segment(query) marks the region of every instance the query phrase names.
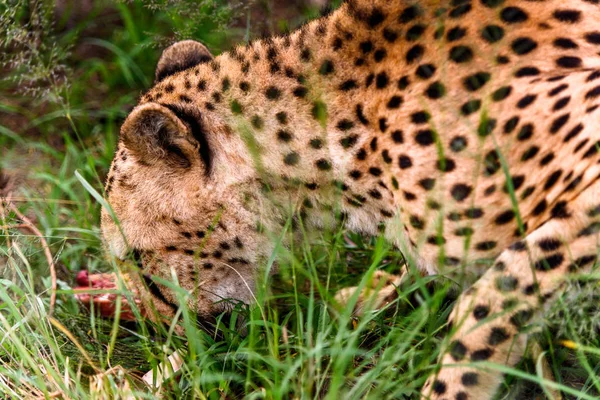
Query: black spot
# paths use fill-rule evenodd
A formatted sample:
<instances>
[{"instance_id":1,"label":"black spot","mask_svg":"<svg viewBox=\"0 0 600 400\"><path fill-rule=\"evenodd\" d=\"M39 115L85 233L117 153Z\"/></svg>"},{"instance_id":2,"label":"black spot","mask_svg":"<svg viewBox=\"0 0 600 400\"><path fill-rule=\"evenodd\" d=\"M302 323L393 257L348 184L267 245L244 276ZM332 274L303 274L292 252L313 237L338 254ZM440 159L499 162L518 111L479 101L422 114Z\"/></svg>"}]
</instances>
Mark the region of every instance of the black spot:
<instances>
[{"instance_id":1,"label":"black spot","mask_svg":"<svg viewBox=\"0 0 600 400\"><path fill-rule=\"evenodd\" d=\"M549 176L544 185L544 190L548 190L554 186L564 171L560 170L560 169L555 171Z\"/></svg>"},{"instance_id":2,"label":"black spot","mask_svg":"<svg viewBox=\"0 0 600 400\"><path fill-rule=\"evenodd\" d=\"M521 329L533 316L533 311L530 309L525 309L517 312L510 318L510 323L516 327L517 329Z\"/></svg>"},{"instance_id":3,"label":"black spot","mask_svg":"<svg viewBox=\"0 0 600 400\"><path fill-rule=\"evenodd\" d=\"M446 92L446 88L445 87L441 82L437 81L433 83L426 89L425 94L431 99L438 99L444 96Z\"/></svg>"},{"instance_id":4,"label":"black spot","mask_svg":"<svg viewBox=\"0 0 600 400\"><path fill-rule=\"evenodd\" d=\"M508 64L510 61L510 59L506 56L502 55L498 55L496 58L496 60L497 64L502 65Z\"/></svg>"},{"instance_id":5,"label":"black spot","mask_svg":"<svg viewBox=\"0 0 600 400\"><path fill-rule=\"evenodd\" d=\"M389 154L389 151L386 149L382 151L382 157L385 163L389 164L392 163L392 159Z\"/></svg>"},{"instance_id":6,"label":"black spot","mask_svg":"<svg viewBox=\"0 0 600 400\"><path fill-rule=\"evenodd\" d=\"M443 172L450 172L454 170L456 166L456 164L453 160L448 158L443 158L445 159L439 159L437 162L437 169Z\"/></svg>"},{"instance_id":7,"label":"black spot","mask_svg":"<svg viewBox=\"0 0 600 400\"><path fill-rule=\"evenodd\" d=\"M400 155L399 158L399 167L402 169L407 169L411 167L412 166L412 162L411 158L406 155Z\"/></svg>"},{"instance_id":8,"label":"black spot","mask_svg":"<svg viewBox=\"0 0 600 400\"><path fill-rule=\"evenodd\" d=\"M472 361L483 361L487 360L493 355L494 351L493 349L489 348L485 348L473 352L470 357Z\"/></svg>"},{"instance_id":9,"label":"black spot","mask_svg":"<svg viewBox=\"0 0 600 400\"><path fill-rule=\"evenodd\" d=\"M537 96L538 95L526 95L518 101L516 105L517 105L518 108L523 109L527 107L533 103L536 100Z\"/></svg>"},{"instance_id":10,"label":"black spot","mask_svg":"<svg viewBox=\"0 0 600 400\"><path fill-rule=\"evenodd\" d=\"M588 99L594 99L600 96L600 86L598 86L590 90L585 94L585 98Z\"/></svg>"},{"instance_id":11,"label":"black spot","mask_svg":"<svg viewBox=\"0 0 600 400\"><path fill-rule=\"evenodd\" d=\"M462 45L453 47L450 51L449 56L451 60L457 63L464 63L470 61L473 57L473 51L469 47Z\"/></svg>"},{"instance_id":12,"label":"black spot","mask_svg":"<svg viewBox=\"0 0 600 400\"><path fill-rule=\"evenodd\" d=\"M280 130L277 132L277 136L278 140L279 140L286 143L291 141L292 139L293 138L291 133L285 130Z\"/></svg>"},{"instance_id":13,"label":"black spot","mask_svg":"<svg viewBox=\"0 0 600 400\"><path fill-rule=\"evenodd\" d=\"M407 88L410 82L408 76L404 76L398 80L397 86L399 90L403 90Z\"/></svg>"},{"instance_id":14,"label":"black spot","mask_svg":"<svg viewBox=\"0 0 600 400\"><path fill-rule=\"evenodd\" d=\"M424 124L428 122L430 120L431 116L428 112L424 111L421 111L411 114L411 122L415 124Z\"/></svg>"},{"instance_id":15,"label":"black spot","mask_svg":"<svg viewBox=\"0 0 600 400\"><path fill-rule=\"evenodd\" d=\"M384 49L379 49L375 51L374 56L374 60L377 62L381 62L387 55L387 51Z\"/></svg>"},{"instance_id":16,"label":"black spot","mask_svg":"<svg viewBox=\"0 0 600 400\"><path fill-rule=\"evenodd\" d=\"M520 141L524 141L530 139L533 134L534 130L534 126L531 124L526 124L521 127L521 128L518 134L517 135L517 139Z\"/></svg>"},{"instance_id":17,"label":"black spot","mask_svg":"<svg viewBox=\"0 0 600 400\"><path fill-rule=\"evenodd\" d=\"M359 121L365 126L369 124L369 122L366 118L363 111L363 107L362 104L357 104L355 110L356 115Z\"/></svg>"},{"instance_id":18,"label":"black spot","mask_svg":"<svg viewBox=\"0 0 600 400\"><path fill-rule=\"evenodd\" d=\"M571 272L575 272L580 269L588 265L596 262L597 256L596 254L592 254L590 255L585 255L578 258L571 264L569 265L568 270Z\"/></svg>"},{"instance_id":19,"label":"black spot","mask_svg":"<svg viewBox=\"0 0 600 400\"><path fill-rule=\"evenodd\" d=\"M327 118L327 108L326 104L320 101L315 101L313 104L312 111L311 109L311 114L316 120L321 121L325 121Z\"/></svg>"},{"instance_id":20,"label":"black spot","mask_svg":"<svg viewBox=\"0 0 600 400\"><path fill-rule=\"evenodd\" d=\"M444 394L446 391L446 383L438 379L437 379L433 381L432 388L435 394Z\"/></svg>"},{"instance_id":21,"label":"black spot","mask_svg":"<svg viewBox=\"0 0 600 400\"><path fill-rule=\"evenodd\" d=\"M506 210L498 215L495 220L495 224L498 225L503 225L509 223L514 219L515 215L514 211L512 210Z\"/></svg>"},{"instance_id":22,"label":"black spot","mask_svg":"<svg viewBox=\"0 0 600 400\"><path fill-rule=\"evenodd\" d=\"M454 340L450 345L450 354L455 361L460 361L464 359L466 354L467 354L467 347L459 340Z\"/></svg>"},{"instance_id":23,"label":"black spot","mask_svg":"<svg viewBox=\"0 0 600 400\"><path fill-rule=\"evenodd\" d=\"M587 42L591 44L600 44L600 32L597 31L595 32L586 33L584 37Z\"/></svg>"},{"instance_id":24,"label":"black spot","mask_svg":"<svg viewBox=\"0 0 600 400\"><path fill-rule=\"evenodd\" d=\"M557 111L565 107L570 102L571 98L570 96L566 96L557 100L553 106L553 111Z\"/></svg>"},{"instance_id":25,"label":"black spot","mask_svg":"<svg viewBox=\"0 0 600 400\"><path fill-rule=\"evenodd\" d=\"M527 245L525 241L521 240L519 241L518 241L509 246L509 249L513 251L521 252L527 250Z\"/></svg>"},{"instance_id":26,"label":"black spot","mask_svg":"<svg viewBox=\"0 0 600 400\"><path fill-rule=\"evenodd\" d=\"M485 318L489 315L490 310L488 306L482 305L477 305L473 311L473 315L476 320L481 320Z\"/></svg>"},{"instance_id":27,"label":"black spot","mask_svg":"<svg viewBox=\"0 0 600 400\"><path fill-rule=\"evenodd\" d=\"M450 18L458 18L466 14L471 11L472 7L472 6L469 1L469 3L462 4L450 10L449 15Z\"/></svg>"},{"instance_id":28,"label":"black spot","mask_svg":"<svg viewBox=\"0 0 600 400\"><path fill-rule=\"evenodd\" d=\"M407 23L413 20L422 14L422 13L419 7L415 5L405 8L397 20L401 23Z\"/></svg>"},{"instance_id":29,"label":"black spot","mask_svg":"<svg viewBox=\"0 0 600 400\"><path fill-rule=\"evenodd\" d=\"M582 159L585 159L593 156L600 152L600 141L595 142L597 143L592 144L588 150L582 155Z\"/></svg>"},{"instance_id":30,"label":"black spot","mask_svg":"<svg viewBox=\"0 0 600 400\"><path fill-rule=\"evenodd\" d=\"M548 95L551 97L552 97L558 94L568 88L568 85L566 84L562 84L549 91Z\"/></svg>"},{"instance_id":31,"label":"black spot","mask_svg":"<svg viewBox=\"0 0 600 400\"><path fill-rule=\"evenodd\" d=\"M549 153L540 160L540 165L543 166L544 166L550 163L554 158L554 153L550 152L552 153Z\"/></svg>"},{"instance_id":32,"label":"black spot","mask_svg":"<svg viewBox=\"0 0 600 400\"><path fill-rule=\"evenodd\" d=\"M323 146L323 142L321 139L315 138L317 139L311 139L309 143L312 148L315 149L321 149Z\"/></svg>"},{"instance_id":33,"label":"black spot","mask_svg":"<svg viewBox=\"0 0 600 400\"><path fill-rule=\"evenodd\" d=\"M308 92L308 90L306 87L302 86L297 86L292 92L295 97L300 98L305 98Z\"/></svg>"},{"instance_id":34,"label":"black spot","mask_svg":"<svg viewBox=\"0 0 600 400\"><path fill-rule=\"evenodd\" d=\"M250 89L250 84L246 81L242 81L241 83L240 81L239 88L244 92L248 92Z\"/></svg>"},{"instance_id":35,"label":"black spot","mask_svg":"<svg viewBox=\"0 0 600 400\"><path fill-rule=\"evenodd\" d=\"M562 56L556 60L556 62L559 67L568 68L579 68L582 66L582 62L581 58L572 56Z\"/></svg>"},{"instance_id":36,"label":"black spot","mask_svg":"<svg viewBox=\"0 0 600 400\"><path fill-rule=\"evenodd\" d=\"M271 100L276 100L280 98L281 96L281 91L277 88L273 86L269 86L271 87L268 87L265 93L267 98Z\"/></svg>"},{"instance_id":37,"label":"black spot","mask_svg":"<svg viewBox=\"0 0 600 400\"><path fill-rule=\"evenodd\" d=\"M426 130L422 130L418 131L415 137L415 141L422 146L428 146L434 143L436 138L436 136L435 132L429 129L424 129Z\"/></svg>"},{"instance_id":38,"label":"black spot","mask_svg":"<svg viewBox=\"0 0 600 400\"><path fill-rule=\"evenodd\" d=\"M494 91L492 95L492 100L496 102L501 101L505 99L510 95L512 91L512 87L510 86L504 86Z\"/></svg>"},{"instance_id":39,"label":"black spot","mask_svg":"<svg viewBox=\"0 0 600 400\"><path fill-rule=\"evenodd\" d=\"M477 99L473 100L468 101L461 106L461 114L465 116L467 116L479 110L481 106L481 101Z\"/></svg>"},{"instance_id":40,"label":"black spot","mask_svg":"<svg viewBox=\"0 0 600 400\"><path fill-rule=\"evenodd\" d=\"M393 141L400 144L404 142L403 136L403 132L400 130L396 130L392 132L391 136Z\"/></svg>"},{"instance_id":41,"label":"black spot","mask_svg":"<svg viewBox=\"0 0 600 400\"><path fill-rule=\"evenodd\" d=\"M465 217L469 218L470 219L476 219L481 218L484 214L483 210L480 208L473 207L466 210L465 211Z\"/></svg>"},{"instance_id":42,"label":"black spot","mask_svg":"<svg viewBox=\"0 0 600 400\"><path fill-rule=\"evenodd\" d=\"M420 59L423 55L425 51L425 50L423 46L417 44L410 48L406 54L406 61L409 65L410 64Z\"/></svg>"},{"instance_id":43,"label":"black spot","mask_svg":"<svg viewBox=\"0 0 600 400\"><path fill-rule=\"evenodd\" d=\"M461 381L464 386L473 386L477 385L479 381L478 378L479 377L477 373L471 372L467 372L469 373L464 373L461 378Z\"/></svg>"},{"instance_id":44,"label":"black spot","mask_svg":"<svg viewBox=\"0 0 600 400\"><path fill-rule=\"evenodd\" d=\"M467 31L465 28L458 26L455 27L449 30L446 36L447 41L455 41L459 40L465 36Z\"/></svg>"},{"instance_id":45,"label":"black spot","mask_svg":"<svg viewBox=\"0 0 600 400\"><path fill-rule=\"evenodd\" d=\"M480 242L476 244L475 248L480 251L488 251L493 249L496 248L497 244L497 242L493 241L483 241L485 242Z\"/></svg>"},{"instance_id":46,"label":"black spot","mask_svg":"<svg viewBox=\"0 0 600 400\"><path fill-rule=\"evenodd\" d=\"M481 3L485 6L489 8L494 8L500 5L505 1L503 0L481 0Z\"/></svg>"},{"instance_id":47,"label":"black spot","mask_svg":"<svg viewBox=\"0 0 600 400\"><path fill-rule=\"evenodd\" d=\"M459 152L463 150L467 147L467 140L465 137L461 136L456 136L451 140L450 145L450 149L455 152Z\"/></svg>"},{"instance_id":48,"label":"black spot","mask_svg":"<svg viewBox=\"0 0 600 400\"><path fill-rule=\"evenodd\" d=\"M374 7L368 17L366 21L370 28L374 28L379 25L384 21L386 17L384 13L379 8L375 7Z\"/></svg>"},{"instance_id":49,"label":"black spot","mask_svg":"<svg viewBox=\"0 0 600 400\"><path fill-rule=\"evenodd\" d=\"M351 121L347 119L343 119L339 121L337 125L337 128L342 131L347 131L354 127L354 123Z\"/></svg>"},{"instance_id":50,"label":"black spot","mask_svg":"<svg viewBox=\"0 0 600 400\"><path fill-rule=\"evenodd\" d=\"M411 226L415 228L420 230L424 228L425 224L425 222L419 217L415 215L411 215L409 218L409 222Z\"/></svg>"},{"instance_id":51,"label":"black spot","mask_svg":"<svg viewBox=\"0 0 600 400\"><path fill-rule=\"evenodd\" d=\"M560 116L553 120L550 126L549 130L551 134L556 134L568 121L570 117L570 113L567 113Z\"/></svg>"},{"instance_id":52,"label":"black spot","mask_svg":"<svg viewBox=\"0 0 600 400\"><path fill-rule=\"evenodd\" d=\"M500 12L501 19L505 22L510 24L515 23L520 23L525 21L528 19L528 15L521 9L517 7L506 7Z\"/></svg>"},{"instance_id":53,"label":"black spot","mask_svg":"<svg viewBox=\"0 0 600 400\"><path fill-rule=\"evenodd\" d=\"M600 70L595 70L597 71L593 71L586 79L586 82L590 82L592 81L600 78Z\"/></svg>"},{"instance_id":54,"label":"black spot","mask_svg":"<svg viewBox=\"0 0 600 400\"><path fill-rule=\"evenodd\" d=\"M382 73L377 74L376 79L376 86L378 89L382 89L388 86L389 80L388 75L384 72L380 72Z\"/></svg>"},{"instance_id":55,"label":"black spot","mask_svg":"<svg viewBox=\"0 0 600 400\"><path fill-rule=\"evenodd\" d=\"M288 120L288 117L286 112L278 112L276 115L276 119L277 119L279 123L284 125L287 124Z\"/></svg>"},{"instance_id":56,"label":"black spot","mask_svg":"<svg viewBox=\"0 0 600 400\"><path fill-rule=\"evenodd\" d=\"M547 208L547 203L546 199L542 199L534 208L532 211L533 215L535 216L539 215L544 212Z\"/></svg>"},{"instance_id":57,"label":"black spot","mask_svg":"<svg viewBox=\"0 0 600 400\"><path fill-rule=\"evenodd\" d=\"M426 79L430 78L434 75L436 71L436 67L432 64L422 64L417 67L415 74L421 78Z\"/></svg>"},{"instance_id":58,"label":"black spot","mask_svg":"<svg viewBox=\"0 0 600 400\"><path fill-rule=\"evenodd\" d=\"M537 271L547 271L552 270L558 268L562 264L564 260L564 256L560 253L556 253L545 258L539 260L535 262L534 267Z\"/></svg>"},{"instance_id":59,"label":"black spot","mask_svg":"<svg viewBox=\"0 0 600 400\"><path fill-rule=\"evenodd\" d=\"M291 165L289 166L297 165L298 162L300 157L298 153L294 152L292 152L284 156L283 162L287 165Z\"/></svg>"},{"instance_id":60,"label":"black spot","mask_svg":"<svg viewBox=\"0 0 600 400\"><path fill-rule=\"evenodd\" d=\"M398 109L402 103L403 102L403 98L400 96L392 96L388 102L387 104L387 108L390 109Z\"/></svg>"},{"instance_id":61,"label":"black spot","mask_svg":"<svg viewBox=\"0 0 600 400\"><path fill-rule=\"evenodd\" d=\"M331 163L328 161L324 159L318 159L315 164L319 170L324 171L332 170L331 169Z\"/></svg>"},{"instance_id":62,"label":"black spot","mask_svg":"<svg viewBox=\"0 0 600 400\"><path fill-rule=\"evenodd\" d=\"M486 41L490 43L494 43L500 41L504 36L504 29L497 25L489 25L484 27L481 33L482 38Z\"/></svg>"},{"instance_id":63,"label":"black spot","mask_svg":"<svg viewBox=\"0 0 600 400\"><path fill-rule=\"evenodd\" d=\"M491 76L488 72L478 72L463 79L463 84L465 88L469 91L476 91L482 87L490 80Z\"/></svg>"},{"instance_id":64,"label":"black spot","mask_svg":"<svg viewBox=\"0 0 600 400\"><path fill-rule=\"evenodd\" d=\"M366 159L367 155L366 149L362 148L356 153L356 158L361 161L363 161Z\"/></svg>"},{"instance_id":65,"label":"black spot","mask_svg":"<svg viewBox=\"0 0 600 400\"><path fill-rule=\"evenodd\" d=\"M537 244L540 248L543 251L547 252L556 250L562 246L562 242L559 240L555 238L543 238L537 242Z\"/></svg>"},{"instance_id":66,"label":"black spot","mask_svg":"<svg viewBox=\"0 0 600 400\"><path fill-rule=\"evenodd\" d=\"M435 179L431 178L425 178L420 180L419 180L418 184L424 189L429 191L429 190L433 189L433 188L435 184Z\"/></svg>"},{"instance_id":67,"label":"black spot","mask_svg":"<svg viewBox=\"0 0 600 400\"><path fill-rule=\"evenodd\" d=\"M519 78L521 77L525 77L536 76L540 74L540 70L538 68L531 66L526 66L528 67L523 67L517 70L514 75Z\"/></svg>"},{"instance_id":68,"label":"black spot","mask_svg":"<svg viewBox=\"0 0 600 400\"><path fill-rule=\"evenodd\" d=\"M379 177L377 176L381 176L382 172L382 170L376 167L370 167L369 169L369 173L374 176Z\"/></svg>"},{"instance_id":69,"label":"black spot","mask_svg":"<svg viewBox=\"0 0 600 400\"><path fill-rule=\"evenodd\" d=\"M398 37L398 36L397 32L394 31L389 28L385 28L383 31L383 36L386 41L392 43L396 41Z\"/></svg>"},{"instance_id":70,"label":"black spot","mask_svg":"<svg viewBox=\"0 0 600 400\"><path fill-rule=\"evenodd\" d=\"M580 123L574 127L565 137L563 141L566 143L579 134L584 128L583 124L581 123Z\"/></svg>"},{"instance_id":71,"label":"black spot","mask_svg":"<svg viewBox=\"0 0 600 400\"><path fill-rule=\"evenodd\" d=\"M496 127L497 121L496 119L488 118L484 115L482 118L478 127L478 135L481 137L485 137L489 135L493 130Z\"/></svg>"},{"instance_id":72,"label":"black spot","mask_svg":"<svg viewBox=\"0 0 600 400\"><path fill-rule=\"evenodd\" d=\"M385 133L387 130L389 126L387 123L387 119L385 118L380 118L378 122L380 131L383 133Z\"/></svg>"},{"instance_id":73,"label":"black spot","mask_svg":"<svg viewBox=\"0 0 600 400\"><path fill-rule=\"evenodd\" d=\"M252 124L254 128L258 129L262 129L264 126L264 122L262 118L257 115L254 115L251 120L251 124Z\"/></svg>"},{"instance_id":74,"label":"black spot","mask_svg":"<svg viewBox=\"0 0 600 400\"><path fill-rule=\"evenodd\" d=\"M508 292L513 291L517 288L518 284L518 280L517 278L510 275L503 275L498 277L497 277L495 281L495 285L498 290L502 292Z\"/></svg>"},{"instance_id":75,"label":"black spot","mask_svg":"<svg viewBox=\"0 0 600 400\"><path fill-rule=\"evenodd\" d=\"M535 41L530 38L526 37L521 37L514 40L511 44L511 48L516 54L521 55L527 54L536 49L538 45Z\"/></svg>"},{"instance_id":76,"label":"black spot","mask_svg":"<svg viewBox=\"0 0 600 400\"><path fill-rule=\"evenodd\" d=\"M600 230L600 222L593 222L593 223L589 225L580 231L577 236L579 237L590 236L597 234Z\"/></svg>"},{"instance_id":77,"label":"black spot","mask_svg":"<svg viewBox=\"0 0 600 400\"><path fill-rule=\"evenodd\" d=\"M345 91L349 91L349 90L358 88L358 85L356 81L351 79L343 82L340 86L340 90Z\"/></svg>"},{"instance_id":78,"label":"black spot","mask_svg":"<svg viewBox=\"0 0 600 400\"><path fill-rule=\"evenodd\" d=\"M492 150L486 154L484 158L484 175L489 176L495 174L499 170L501 166L499 156L497 150Z\"/></svg>"},{"instance_id":79,"label":"black spot","mask_svg":"<svg viewBox=\"0 0 600 400\"><path fill-rule=\"evenodd\" d=\"M577 49L578 45L572 40L568 38L558 38L553 41L553 45L558 48L565 49Z\"/></svg>"},{"instance_id":80,"label":"black spot","mask_svg":"<svg viewBox=\"0 0 600 400\"><path fill-rule=\"evenodd\" d=\"M555 10L553 14L553 17L558 20L562 22L570 23L574 23L578 22L581 18L581 12L578 10L565 9L567 10Z\"/></svg>"},{"instance_id":81,"label":"black spot","mask_svg":"<svg viewBox=\"0 0 600 400\"><path fill-rule=\"evenodd\" d=\"M420 24L416 24L407 30L406 35L406 40L411 41L412 41L416 40L420 38L424 32L426 28L425 25Z\"/></svg>"},{"instance_id":82,"label":"black spot","mask_svg":"<svg viewBox=\"0 0 600 400\"><path fill-rule=\"evenodd\" d=\"M464 184L455 184L451 189L451 194L452 196L455 200L460 202L464 200L471 194L472 190L472 186L471 186Z\"/></svg>"}]
</instances>

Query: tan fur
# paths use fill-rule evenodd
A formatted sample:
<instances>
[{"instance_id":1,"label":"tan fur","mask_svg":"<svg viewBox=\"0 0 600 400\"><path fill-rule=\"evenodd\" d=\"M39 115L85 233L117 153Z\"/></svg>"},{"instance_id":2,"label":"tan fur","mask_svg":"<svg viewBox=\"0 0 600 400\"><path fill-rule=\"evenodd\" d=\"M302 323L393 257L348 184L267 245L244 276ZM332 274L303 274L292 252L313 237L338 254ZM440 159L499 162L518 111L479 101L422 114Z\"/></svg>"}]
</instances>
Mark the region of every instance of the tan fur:
<instances>
[{"instance_id":1,"label":"tan fur","mask_svg":"<svg viewBox=\"0 0 600 400\"><path fill-rule=\"evenodd\" d=\"M121 227L105 212L101 222L109 250L124 259L130 249L137 251L144 274L170 279L176 275L180 286L193 293L188 303L203 316L223 309L222 297L251 302L258 265L272 252L275 241L272 233L280 231L290 213L299 212L310 227L334 224L334 210L345 213L347 228L371 234L381 231L425 272L446 274L472 281L483 275L475 285L476 300L467 292L461 299L452 319L467 321L457 328L451 339L468 338L468 352L485 345L491 327L472 328L474 300L496 306L508 296L517 300L516 308L497 320L517 346L506 347L507 339L491 350L485 360L513 365L520 356L525 335L511 325L510 317L524 307L539 308L538 291L522 294L536 279L542 295L556 290L571 261L595 251L596 214L591 213L599 167L595 146L600 137L598 122L600 50L600 9L593 1L559 2L475 1L424 2L352 0L327 17L312 22L287 36L262 40L221 55L211 61L189 54L202 48L189 44L169 51L200 63L162 78L144 97L123 125L121 142L109 176L107 196ZM492 372L481 375L476 386L461 383L464 370L442 368L435 383L429 382L424 393L432 398L489 398L494 392L501 376ZM542 237L565 242L561 251L562 261L547 271L538 262L545 252L519 252L507 246L522 238L533 246ZM161 314L171 315L178 302L173 292L157 283L152 297ZM499 273L518 282L505 293L495 283ZM515 197L508 195L506 172L512 177ZM504 269L487 269L499 259L509 265ZM162 58L160 68L169 70L170 56ZM578 232L588 226L591 233L579 240Z\"/></svg>"}]
</instances>

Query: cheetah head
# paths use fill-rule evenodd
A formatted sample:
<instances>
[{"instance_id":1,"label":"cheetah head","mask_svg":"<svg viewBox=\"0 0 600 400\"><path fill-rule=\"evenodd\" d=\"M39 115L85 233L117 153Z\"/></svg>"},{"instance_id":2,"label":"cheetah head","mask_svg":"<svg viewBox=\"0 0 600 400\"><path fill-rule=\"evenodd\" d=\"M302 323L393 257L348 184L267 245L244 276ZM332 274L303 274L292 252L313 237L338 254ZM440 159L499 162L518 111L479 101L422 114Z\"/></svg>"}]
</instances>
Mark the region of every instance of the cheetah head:
<instances>
[{"instance_id":1,"label":"cheetah head","mask_svg":"<svg viewBox=\"0 0 600 400\"><path fill-rule=\"evenodd\" d=\"M179 303L174 293L156 279L174 281L189 293L189 306L200 314L212 314L223 310L223 299L236 299L247 303L251 302L258 259L269 250L269 245L258 231L261 217L256 211L257 180L249 151L227 122L214 115L206 115L192 102L177 102L164 98L160 101L152 101L146 97L130 114L122 126L118 148L108 178L106 192L110 210L103 210L101 224L106 246L112 254L122 260L134 258L140 271L141 281L150 289L153 306L162 314L172 314ZM176 43L162 54L156 73L157 85L167 78L177 80L182 71L210 62L212 56L203 45L190 41Z\"/></svg>"}]
</instances>

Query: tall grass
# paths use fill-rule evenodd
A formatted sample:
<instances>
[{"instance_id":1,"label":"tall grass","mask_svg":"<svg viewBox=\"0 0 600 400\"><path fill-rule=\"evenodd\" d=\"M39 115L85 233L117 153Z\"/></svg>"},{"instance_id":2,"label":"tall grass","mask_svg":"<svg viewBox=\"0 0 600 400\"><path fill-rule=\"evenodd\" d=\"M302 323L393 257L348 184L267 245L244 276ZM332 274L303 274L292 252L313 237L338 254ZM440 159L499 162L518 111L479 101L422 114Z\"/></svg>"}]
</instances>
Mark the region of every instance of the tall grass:
<instances>
[{"instance_id":1,"label":"tall grass","mask_svg":"<svg viewBox=\"0 0 600 400\"><path fill-rule=\"evenodd\" d=\"M227 8L224 2L203 2L192 11L201 24L183 17L193 2L114 3L98 1L85 16L73 19L68 13L56 16L52 2L5 0L0 4L1 47L4 51L0 103L0 168L19 178L19 189L12 193L11 201L32 219L48 243L59 275L56 313L48 315L51 281L39 238L19 226L21 220L4 204L0 211L0 394L7 398L158 398L325 398L416 398L426 377L434 371L436 357L445 344L446 322L455 296L444 276L422 278L413 272L393 303L357 318L352 313L352 302L343 309L333 306L332 296L342 287L365 284L377 268L396 274L404 261L401 254L380 238L363 237L340 229L311 235L287 248L278 247L269 262L279 261L276 276L263 275L255 306L233 305L233 312L216 318L215 326L202 329L189 309L181 308L181 329L140 320L134 323L105 320L81 307L74 299L72 288L76 272L84 268L94 272L117 272L117 266L103 254L98 225L102 184L118 138L119 125L142 91L150 85L160 45L172 38L195 37L221 51L234 41L247 40L252 30L252 13L243 7ZM518 370L496 366L508 375L500 398L529 398L553 388L561 389L567 398L598 398L599 321L597 275L569 283L568 292L548 314L548 325L540 325L534 335L541 344L557 382L548 382L541 374L541 358L524 362ZM177 350L183 355L183 367L159 388L147 387L139 378L159 365ZM245 25L224 29L232 19L248 21ZM132 296L122 287L114 293ZM189 294L179 290L182 301ZM284 20L273 25L289 26ZM24 47L30 53L17 53Z\"/></svg>"}]
</instances>

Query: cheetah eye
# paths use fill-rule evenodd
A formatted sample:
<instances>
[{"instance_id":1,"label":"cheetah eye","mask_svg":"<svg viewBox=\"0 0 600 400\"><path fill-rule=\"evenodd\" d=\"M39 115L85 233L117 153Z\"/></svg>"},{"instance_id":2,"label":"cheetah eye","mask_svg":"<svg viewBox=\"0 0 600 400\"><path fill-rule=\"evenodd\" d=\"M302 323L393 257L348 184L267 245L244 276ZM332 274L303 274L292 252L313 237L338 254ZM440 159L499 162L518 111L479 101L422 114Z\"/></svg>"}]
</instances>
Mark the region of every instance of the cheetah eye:
<instances>
[{"instance_id":1,"label":"cheetah eye","mask_svg":"<svg viewBox=\"0 0 600 400\"><path fill-rule=\"evenodd\" d=\"M142 259L142 254L141 250L137 249L133 249L130 253L130 257L129 258L134 261L136 265L140 270L144 270L144 267Z\"/></svg>"}]
</instances>

